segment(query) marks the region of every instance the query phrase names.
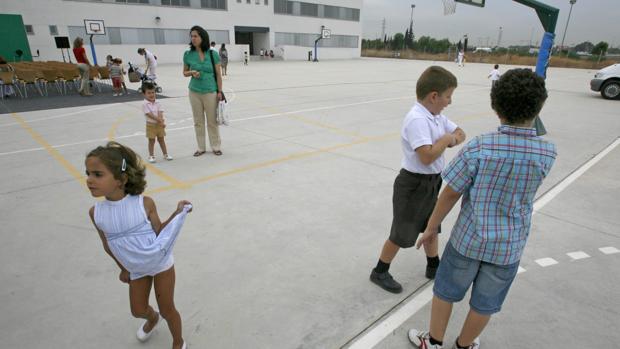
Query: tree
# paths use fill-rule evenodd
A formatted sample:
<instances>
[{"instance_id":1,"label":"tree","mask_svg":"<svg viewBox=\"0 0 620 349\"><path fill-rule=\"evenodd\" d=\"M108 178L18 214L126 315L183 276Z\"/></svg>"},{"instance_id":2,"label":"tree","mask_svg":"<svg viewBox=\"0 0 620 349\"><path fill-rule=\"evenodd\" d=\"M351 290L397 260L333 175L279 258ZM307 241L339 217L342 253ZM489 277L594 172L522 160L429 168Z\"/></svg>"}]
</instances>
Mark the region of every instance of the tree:
<instances>
[{"instance_id":1,"label":"tree","mask_svg":"<svg viewBox=\"0 0 620 349\"><path fill-rule=\"evenodd\" d=\"M606 42L602 41L595 45L591 52L594 55L605 55L606 52L609 46L610 45Z\"/></svg>"},{"instance_id":2,"label":"tree","mask_svg":"<svg viewBox=\"0 0 620 349\"><path fill-rule=\"evenodd\" d=\"M588 41L586 41L579 44L574 47L574 50L580 52L591 52L594 47L594 44Z\"/></svg>"},{"instance_id":3,"label":"tree","mask_svg":"<svg viewBox=\"0 0 620 349\"><path fill-rule=\"evenodd\" d=\"M404 44L404 35L401 33L396 33L391 41L392 49L395 50L399 50L403 48Z\"/></svg>"}]
</instances>

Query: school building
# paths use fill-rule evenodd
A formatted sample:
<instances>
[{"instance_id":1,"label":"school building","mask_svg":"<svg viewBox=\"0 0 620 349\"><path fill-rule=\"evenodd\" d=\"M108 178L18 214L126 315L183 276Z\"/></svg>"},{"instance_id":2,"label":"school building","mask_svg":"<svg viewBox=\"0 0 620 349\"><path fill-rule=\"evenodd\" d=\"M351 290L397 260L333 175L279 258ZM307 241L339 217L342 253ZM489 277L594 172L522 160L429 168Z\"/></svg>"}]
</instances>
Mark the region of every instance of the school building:
<instances>
[{"instance_id":1,"label":"school building","mask_svg":"<svg viewBox=\"0 0 620 349\"><path fill-rule=\"evenodd\" d=\"M138 62L137 48L144 47L156 54L159 63L179 63L189 43L189 29L194 25L200 25L208 31L211 41L216 41L218 49L225 42L231 61L242 61L245 50L251 55L258 55L260 50L273 51L277 59L298 60L308 59L308 51L314 51L315 40L322 35L330 37L318 41L318 59L348 59L360 57L362 31L360 19L364 0L308 0L298 1L276 0L39 0L1 0L0 8L0 54L9 61L22 60L62 60L64 54L66 61L69 50L57 48L56 37L66 37L71 44L76 36L83 36L88 56L92 56L90 46L91 36L86 34L85 20L103 21L106 35L92 35L99 65L104 62L107 54ZM16 54L19 49L23 55Z\"/></svg>"}]
</instances>

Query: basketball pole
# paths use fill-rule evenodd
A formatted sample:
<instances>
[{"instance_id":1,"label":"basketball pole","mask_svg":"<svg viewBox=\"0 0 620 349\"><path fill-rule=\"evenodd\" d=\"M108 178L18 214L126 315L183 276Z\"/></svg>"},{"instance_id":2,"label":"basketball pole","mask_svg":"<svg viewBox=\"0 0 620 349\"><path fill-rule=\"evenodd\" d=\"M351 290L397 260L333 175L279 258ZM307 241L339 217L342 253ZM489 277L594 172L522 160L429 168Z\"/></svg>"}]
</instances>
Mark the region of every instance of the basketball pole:
<instances>
[{"instance_id":1,"label":"basketball pole","mask_svg":"<svg viewBox=\"0 0 620 349\"><path fill-rule=\"evenodd\" d=\"M545 31L543 35L542 41L539 49L535 73L546 80L546 72L548 67L555 36L555 30L559 13L559 9L550 6L535 0L512 0L516 2L534 9L536 12L540 20ZM539 136L548 133L539 115L534 120L534 125Z\"/></svg>"},{"instance_id":2,"label":"basketball pole","mask_svg":"<svg viewBox=\"0 0 620 349\"><path fill-rule=\"evenodd\" d=\"M93 58L94 65L96 66L98 65L97 58L95 51L95 47L93 42L93 38L94 34L90 34L90 43L91 51Z\"/></svg>"}]
</instances>

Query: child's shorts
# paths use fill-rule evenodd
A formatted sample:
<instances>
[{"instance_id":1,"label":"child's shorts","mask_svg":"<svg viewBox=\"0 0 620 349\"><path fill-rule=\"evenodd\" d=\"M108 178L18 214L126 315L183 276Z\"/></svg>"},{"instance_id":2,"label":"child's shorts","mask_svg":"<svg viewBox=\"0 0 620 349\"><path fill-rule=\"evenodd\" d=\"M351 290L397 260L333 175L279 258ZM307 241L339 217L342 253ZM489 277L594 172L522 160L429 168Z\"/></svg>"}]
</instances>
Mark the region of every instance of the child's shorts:
<instances>
[{"instance_id":1,"label":"child's shorts","mask_svg":"<svg viewBox=\"0 0 620 349\"><path fill-rule=\"evenodd\" d=\"M118 89L120 89L122 85L122 78L120 77L112 77L113 88Z\"/></svg>"},{"instance_id":2,"label":"child's shorts","mask_svg":"<svg viewBox=\"0 0 620 349\"><path fill-rule=\"evenodd\" d=\"M153 139L159 137L165 137L166 133L165 132L165 128L161 125L157 123L147 123L146 126L146 137L149 139Z\"/></svg>"},{"instance_id":3,"label":"child's shorts","mask_svg":"<svg viewBox=\"0 0 620 349\"><path fill-rule=\"evenodd\" d=\"M424 231L435 205L442 183L441 174L423 174L413 173L401 168L400 174L396 177L394 184L393 199L393 219L389 239L393 243L402 248L406 248L414 246L420 233Z\"/></svg>"},{"instance_id":4,"label":"child's shorts","mask_svg":"<svg viewBox=\"0 0 620 349\"><path fill-rule=\"evenodd\" d=\"M508 265L498 265L469 258L462 255L448 242L445 248L436 276L433 291L435 296L447 302L454 303L462 300L472 284L471 298L469 303L471 308L478 313L484 315L489 315L499 312L518 270L519 262Z\"/></svg>"}]
</instances>

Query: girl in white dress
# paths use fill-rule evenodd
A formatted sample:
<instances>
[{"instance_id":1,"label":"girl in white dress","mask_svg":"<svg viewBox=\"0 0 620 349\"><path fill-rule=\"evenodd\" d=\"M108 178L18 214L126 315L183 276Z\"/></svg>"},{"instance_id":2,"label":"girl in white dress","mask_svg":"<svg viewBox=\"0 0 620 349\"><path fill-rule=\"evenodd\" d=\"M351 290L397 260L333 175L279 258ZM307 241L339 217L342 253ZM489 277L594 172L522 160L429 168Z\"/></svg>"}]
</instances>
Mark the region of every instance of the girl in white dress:
<instances>
[{"instance_id":1,"label":"girl in white dress","mask_svg":"<svg viewBox=\"0 0 620 349\"><path fill-rule=\"evenodd\" d=\"M132 316L146 320L138 329L137 336L140 341L146 341L151 335L160 321L160 315L166 320L173 338L173 349L183 349L187 347L182 337L182 323L180 315L174 305L175 270L172 249L186 216L192 209L191 202L183 200L179 202L177 208L165 222L160 221L154 201L149 197L141 195L145 188L145 168L139 156L129 148L115 142L110 142L105 146L97 147L88 154L85 161L88 188L94 197L104 197L105 200L97 202L88 212L101 238L104 249L115 261L121 270L119 280L129 284L130 302ZM159 313L149 305L149 296L152 285L154 285Z\"/></svg>"}]
</instances>

